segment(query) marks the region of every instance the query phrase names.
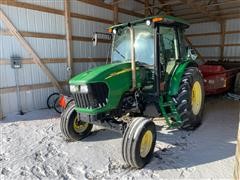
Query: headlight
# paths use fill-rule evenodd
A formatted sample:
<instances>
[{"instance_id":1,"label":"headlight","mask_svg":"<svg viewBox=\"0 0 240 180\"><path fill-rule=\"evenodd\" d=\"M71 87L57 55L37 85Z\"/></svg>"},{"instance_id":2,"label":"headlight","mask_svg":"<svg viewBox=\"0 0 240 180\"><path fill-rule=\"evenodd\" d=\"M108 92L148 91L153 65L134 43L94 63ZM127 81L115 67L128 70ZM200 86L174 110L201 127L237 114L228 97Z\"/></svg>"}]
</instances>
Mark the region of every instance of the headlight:
<instances>
[{"instance_id":1,"label":"headlight","mask_svg":"<svg viewBox=\"0 0 240 180\"><path fill-rule=\"evenodd\" d=\"M71 93L75 93L79 91L79 86L77 85L70 85L70 91Z\"/></svg>"},{"instance_id":2,"label":"headlight","mask_svg":"<svg viewBox=\"0 0 240 180\"><path fill-rule=\"evenodd\" d=\"M81 85L80 88L80 92L83 93L88 93L88 86L86 85Z\"/></svg>"}]
</instances>

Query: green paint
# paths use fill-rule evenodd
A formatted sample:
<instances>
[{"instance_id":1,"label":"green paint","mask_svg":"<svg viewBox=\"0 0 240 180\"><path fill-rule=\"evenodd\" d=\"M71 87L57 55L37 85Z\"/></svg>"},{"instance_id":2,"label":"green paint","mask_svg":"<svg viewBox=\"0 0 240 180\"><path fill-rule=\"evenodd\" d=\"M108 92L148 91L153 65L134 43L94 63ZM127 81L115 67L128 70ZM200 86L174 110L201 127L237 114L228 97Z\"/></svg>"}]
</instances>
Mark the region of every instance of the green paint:
<instances>
[{"instance_id":1,"label":"green paint","mask_svg":"<svg viewBox=\"0 0 240 180\"><path fill-rule=\"evenodd\" d=\"M99 82L105 82L109 89L108 102L106 106L101 108L92 109L76 108L77 111L80 112L89 114L94 115L98 113L105 112L109 111L117 107L121 98L123 94L129 90L131 88L132 82L131 77L132 79L131 70L131 63L129 62L126 62L122 63L117 63L109 64L101 66L91 69L76 76L69 81L70 86L71 85L81 85ZM139 68L137 68L137 86L139 87L141 86L141 82L139 72Z\"/></svg>"}]
</instances>

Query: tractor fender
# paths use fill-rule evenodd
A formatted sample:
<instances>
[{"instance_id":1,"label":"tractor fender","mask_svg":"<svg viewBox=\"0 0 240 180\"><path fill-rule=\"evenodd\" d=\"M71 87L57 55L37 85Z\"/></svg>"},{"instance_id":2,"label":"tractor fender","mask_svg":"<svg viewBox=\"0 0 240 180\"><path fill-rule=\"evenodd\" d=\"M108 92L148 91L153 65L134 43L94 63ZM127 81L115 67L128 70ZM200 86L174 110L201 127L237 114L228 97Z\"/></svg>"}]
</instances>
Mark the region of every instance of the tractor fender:
<instances>
[{"instance_id":1,"label":"tractor fender","mask_svg":"<svg viewBox=\"0 0 240 180\"><path fill-rule=\"evenodd\" d=\"M186 70L186 68L191 67L198 67L198 64L194 61L187 61L183 62L177 65L174 70L170 79L169 86L168 95L173 96L177 95L177 93L178 93L182 78Z\"/></svg>"}]
</instances>

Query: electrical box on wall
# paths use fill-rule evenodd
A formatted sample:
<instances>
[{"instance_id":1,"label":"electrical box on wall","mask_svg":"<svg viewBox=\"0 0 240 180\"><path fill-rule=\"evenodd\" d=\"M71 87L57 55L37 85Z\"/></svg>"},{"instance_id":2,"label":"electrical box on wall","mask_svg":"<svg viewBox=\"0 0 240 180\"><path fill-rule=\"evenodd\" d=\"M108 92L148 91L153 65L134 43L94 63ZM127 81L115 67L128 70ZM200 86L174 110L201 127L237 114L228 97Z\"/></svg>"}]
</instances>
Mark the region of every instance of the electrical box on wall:
<instances>
[{"instance_id":1,"label":"electrical box on wall","mask_svg":"<svg viewBox=\"0 0 240 180\"><path fill-rule=\"evenodd\" d=\"M21 57L17 56L12 56L11 59L11 67L14 69L20 69L22 66L22 62Z\"/></svg>"}]
</instances>

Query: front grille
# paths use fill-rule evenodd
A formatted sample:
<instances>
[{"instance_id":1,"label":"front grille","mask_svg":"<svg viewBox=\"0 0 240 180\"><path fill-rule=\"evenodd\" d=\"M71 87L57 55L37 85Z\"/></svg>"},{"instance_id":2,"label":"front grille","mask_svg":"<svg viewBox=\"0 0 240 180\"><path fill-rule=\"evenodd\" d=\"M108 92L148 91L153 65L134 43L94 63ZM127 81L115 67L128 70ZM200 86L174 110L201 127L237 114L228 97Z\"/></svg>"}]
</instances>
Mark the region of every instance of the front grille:
<instances>
[{"instance_id":1,"label":"front grille","mask_svg":"<svg viewBox=\"0 0 240 180\"><path fill-rule=\"evenodd\" d=\"M91 83L93 84L88 84L88 93L74 93L73 96L74 100L75 100L77 107L82 108L92 109L94 108L103 107L107 104L108 92L108 88L106 84L104 83Z\"/></svg>"}]
</instances>

